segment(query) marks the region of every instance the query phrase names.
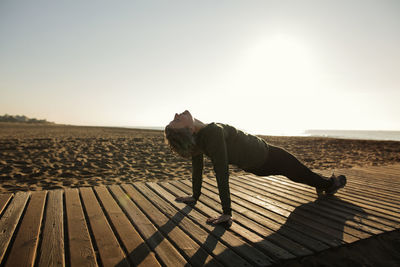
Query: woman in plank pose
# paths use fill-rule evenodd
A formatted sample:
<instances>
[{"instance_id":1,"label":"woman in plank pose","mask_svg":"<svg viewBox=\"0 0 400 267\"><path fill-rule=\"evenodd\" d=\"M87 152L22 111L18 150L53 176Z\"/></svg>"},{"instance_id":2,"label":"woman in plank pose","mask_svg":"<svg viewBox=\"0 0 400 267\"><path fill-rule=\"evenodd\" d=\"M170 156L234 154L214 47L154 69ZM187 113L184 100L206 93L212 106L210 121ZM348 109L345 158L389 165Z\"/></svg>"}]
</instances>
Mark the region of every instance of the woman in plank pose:
<instances>
[{"instance_id":1,"label":"woman in plank pose","mask_svg":"<svg viewBox=\"0 0 400 267\"><path fill-rule=\"evenodd\" d=\"M165 137L172 150L183 157L192 159L192 188L193 194L189 196L178 197L176 201L194 205L201 195L203 163L203 155L208 156L212 162L216 177L223 214L217 217L208 219L206 223L215 224L231 222L232 212L229 185L229 164L233 164L246 171L260 176L283 175L295 182L303 183L316 188L318 196L327 195L332 195L345 186L347 178L343 175L327 178L315 173L305 166L293 155L281 148L268 144L261 138L246 133L226 124L216 123L205 124L194 118L187 110L180 114L176 114L173 120L165 127Z\"/></svg>"}]
</instances>

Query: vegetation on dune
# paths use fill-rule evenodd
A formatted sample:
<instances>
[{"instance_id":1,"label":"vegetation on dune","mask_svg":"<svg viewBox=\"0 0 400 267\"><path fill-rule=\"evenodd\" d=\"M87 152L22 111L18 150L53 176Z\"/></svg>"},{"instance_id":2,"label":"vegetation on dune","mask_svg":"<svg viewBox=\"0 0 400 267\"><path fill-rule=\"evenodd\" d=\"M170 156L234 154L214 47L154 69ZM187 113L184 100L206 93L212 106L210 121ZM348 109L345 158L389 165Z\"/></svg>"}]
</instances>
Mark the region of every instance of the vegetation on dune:
<instances>
[{"instance_id":1,"label":"vegetation on dune","mask_svg":"<svg viewBox=\"0 0 400 267\"><path fill-rule=\"evenodd\" d=\"M10 115L6 114L2 116L0 116L0 122L10 122L23 123L27 123L50 124L54 124L54 122L50 122L44 119L28 118L27 116L23 115Z\"/></svg>"}]
</instances>

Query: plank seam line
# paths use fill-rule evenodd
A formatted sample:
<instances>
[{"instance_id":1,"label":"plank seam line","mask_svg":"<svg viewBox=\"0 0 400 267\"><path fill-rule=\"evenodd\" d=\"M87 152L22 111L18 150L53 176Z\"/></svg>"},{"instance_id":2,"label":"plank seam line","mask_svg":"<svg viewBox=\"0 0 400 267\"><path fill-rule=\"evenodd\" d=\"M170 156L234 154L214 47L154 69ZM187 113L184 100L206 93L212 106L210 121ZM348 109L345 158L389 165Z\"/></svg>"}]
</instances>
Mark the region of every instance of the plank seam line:
<instances>
[{"instance_id":1,"label":"plank seam line","mask_svg":"<svg viewBox=\"0 0 400 267\"><path fill-rule=\"evenodd\" d=\"M82 211L83 212L87 227L87 228L91 241L95 255L97 263L99 266L103 266L103 264L100 258L99 250L96 242L94 234L92 228L86 208L85 204L84 204L80 189L78 187L78 194L81 205Z\"/></svg>"},{"instance_id":2,"label":"plank seam line","mask_svg":"<svg viewBox=\"0 0 400 267\"><path fill-rule=\"evenodd\" d=\"M0 215L0 219L2 218L5 212L10 205L14 198L15 198L15 194L13 192L11 196L8 200L8 201L4 207L1 214Z\"/></svg>"},{"instance_id":3,"label":"plank seam line","mask_svg":"<svg viewBox=\"0 0 400 267\"><path fill-rule=\"evenodd\" d=\"M70 250L69 246L70 246L69 242L68 229L68 225L66 203L66 199L65 192L66 191L62 190L62 195L63 211L64 217L63 215L64 230L63 228L64 234L64 261L66 266L71 266L70 261L71 253L70 255Z\"/></svg>"},{"instance_id":4,"label":"plank seam line","mask_svg":"<svg viewBox=\"0 0 400 267\"><path fill-rule=\"evenodd\" d=\"M16 238L18 232L21 226L22 222L23 219L26 213L28 205L29 205L31 199L31 195L30 193L27 201L28 202L26 202L20 217L19 218L16 226L14 230L10 239L10 241L6 249L1 265L2 266L6 263L12 247ZM10 201L9 201L10 203L12 202Z\"/></svg>"}]
</instances>

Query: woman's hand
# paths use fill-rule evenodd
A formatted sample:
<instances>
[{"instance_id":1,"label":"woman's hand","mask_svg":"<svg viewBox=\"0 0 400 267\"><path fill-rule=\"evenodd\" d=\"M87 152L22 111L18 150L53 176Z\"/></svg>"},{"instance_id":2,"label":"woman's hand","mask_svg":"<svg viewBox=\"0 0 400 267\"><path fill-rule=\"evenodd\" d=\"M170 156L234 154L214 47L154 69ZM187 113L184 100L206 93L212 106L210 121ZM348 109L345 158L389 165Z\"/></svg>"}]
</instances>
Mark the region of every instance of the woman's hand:
<instances>
[{"instance_id":1,"label":"woman's hand","mask_svg":"<svg viewBox=\"0 0 400 267\"><path fill-rule=\"evenodd\" d=\"M232 222L232 217L231 215L223 214L220 216L216 217L208 218L206 222L208 223L206 224L218 225L216 224L226 223L231 224Z\"/></svg>"},{"instance_id":2,"label":"woman's hand","mask_svg":"<svg viewBox=\"0 0 400 267\"><path fill-rule=\"evenodd\" d=\"M185 197L177 197L175 200L178 202L189 204L192 204L196 202L196 199L191 196L187 196Z\"/></svg>"}]
</instances>

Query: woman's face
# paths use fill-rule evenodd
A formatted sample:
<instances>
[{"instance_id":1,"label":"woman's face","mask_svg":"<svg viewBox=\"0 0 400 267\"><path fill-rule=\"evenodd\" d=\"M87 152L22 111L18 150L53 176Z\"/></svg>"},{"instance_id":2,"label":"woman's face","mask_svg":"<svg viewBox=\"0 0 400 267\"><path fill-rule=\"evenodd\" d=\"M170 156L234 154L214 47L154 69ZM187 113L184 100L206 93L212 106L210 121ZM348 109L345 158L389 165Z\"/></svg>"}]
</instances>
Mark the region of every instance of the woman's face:
<instances>
[{"instance_id":1,"label":"woman's face","mask_svg":"<svg viewBox=\"0 0 400 267\"><path fill-rule=\"evenodd\" d=\"M193 118L189 111L186 110L183 112L179 114L177 112L174 117L174 120L170 122L169 126L173 128L183 128L187 127L188 128L192 128L193 126Z\"/></svg>"}]
</instances>

